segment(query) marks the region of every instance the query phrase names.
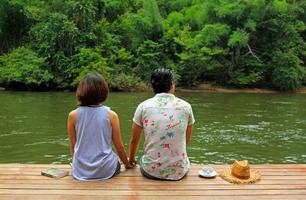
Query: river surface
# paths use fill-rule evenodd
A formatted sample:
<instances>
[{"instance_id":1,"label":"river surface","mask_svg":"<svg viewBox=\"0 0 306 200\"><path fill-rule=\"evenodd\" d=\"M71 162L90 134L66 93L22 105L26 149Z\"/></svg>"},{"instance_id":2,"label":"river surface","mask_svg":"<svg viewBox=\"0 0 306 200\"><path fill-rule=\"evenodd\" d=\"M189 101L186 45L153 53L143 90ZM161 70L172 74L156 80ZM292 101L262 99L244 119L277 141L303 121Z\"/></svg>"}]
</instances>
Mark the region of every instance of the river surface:
<instances>
[{"instance_id":1,"label":"river surface","mask_svg":"<svg viewBox=\"0 0 306 200\"><path fill-rule=\"evenodd\" d=\"M265 163L306 163L306 94L247 94L195 93L189 92L187 93L176 93L177 96L189 102L192 106L196 121L192 138L188 148L188 155L192 163L216 164L229 163L236 159L248 159L252 164ZM68 139L66 131L66 124L67 114L76 107L75 93L55 92L16 92L0 91L0 163L69 163ZM130 137L130 129L135 108L140 102L152 96L152 93L111 93L105 104L118 113L121 122L122 135L126 148ZM142 143L138 156L143 152Z\"/></svg>"}]
</instances>

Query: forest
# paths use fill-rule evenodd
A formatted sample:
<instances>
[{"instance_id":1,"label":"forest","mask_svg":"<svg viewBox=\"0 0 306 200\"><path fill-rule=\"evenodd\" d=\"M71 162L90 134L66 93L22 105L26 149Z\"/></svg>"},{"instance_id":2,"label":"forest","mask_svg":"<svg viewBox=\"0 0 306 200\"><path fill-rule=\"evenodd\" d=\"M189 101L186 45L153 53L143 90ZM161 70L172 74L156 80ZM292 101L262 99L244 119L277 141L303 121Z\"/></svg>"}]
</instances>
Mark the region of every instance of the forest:
<instances>
[{"instance_id":1,"label":"forest","mask_svg":"<svg viewBox=\"0 0 306 200\"><path fill-rule=\"evenodd\" d=\"M63 0L0 0L0 86L7 88L27 90L59 90L74 89L83 76L91 72L101 73L107 80L112 90L121 91L141 90L146 87L149 81L151 71L156 68L164 67L172 69L176 84L180 86L195 86L201 83L210 82L220 85L238 87L266 87L281 91L294 91L306 84L306 43L305 16L306 0Z\"/></svg>"}]
</instances>

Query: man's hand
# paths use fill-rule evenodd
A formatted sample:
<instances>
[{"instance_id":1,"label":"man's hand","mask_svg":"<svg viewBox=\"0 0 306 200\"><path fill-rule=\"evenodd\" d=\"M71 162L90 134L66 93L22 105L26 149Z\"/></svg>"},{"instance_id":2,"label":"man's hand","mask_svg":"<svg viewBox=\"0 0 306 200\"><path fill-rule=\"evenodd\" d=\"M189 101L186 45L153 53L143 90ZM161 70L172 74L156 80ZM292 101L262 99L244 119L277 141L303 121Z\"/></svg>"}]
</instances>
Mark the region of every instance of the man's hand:
<instances>
[{"instance_id":1,"label":"man's hand","mask_svg":"<svg viewBox=\"0 0 306 200\"><path fill-rule=\"evenodd\" d=\"M133 159L129 159L129 163L134 166L136 166L137 162L134 157Z\"/></svg>"}]
</instances>

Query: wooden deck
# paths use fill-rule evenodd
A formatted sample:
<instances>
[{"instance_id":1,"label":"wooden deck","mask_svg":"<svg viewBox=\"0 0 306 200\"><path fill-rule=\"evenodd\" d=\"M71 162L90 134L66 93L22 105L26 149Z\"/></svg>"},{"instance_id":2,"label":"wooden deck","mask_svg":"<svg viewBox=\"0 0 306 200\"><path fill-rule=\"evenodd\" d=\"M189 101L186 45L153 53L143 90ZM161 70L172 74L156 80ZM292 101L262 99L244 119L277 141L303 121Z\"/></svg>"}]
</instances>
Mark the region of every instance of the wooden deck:
<instances>
[{"instance_id":1,"label":"wooden deck","mask_svg":"<svg viewBox=\"0 0 306 200\"><path fill-rule=\"evenodd\" d=\"M70 176L60 179L54 179L46 177L40 175L41 170L50 167L50 165L40 164L0 164L0 200L13 199L23 200L32 199L46 200L53 199L70 200L97 199L109 200L122 199L134 200L139 199L156 199L161 200L166 199L185 200L192 200L199 199L203 200L218 199L275 199L279 200L288 199L306 199L306 164L278 165L251 165L252 168L256 168L260 170L262 174L262 180L255 184L245 185L239 185L231 184L218 177L214 179L205 179L198 177L197 173L202 166L193 164L187 177L181 181L173 182L148 180L140 175L139 168L121 172L120 176L104 181L94 181L84 182L76 181ZM56 167L67 170L71 170L69 165L56 165ZM220 172L224 166L214 165L215 169Z\"/></svg>"}]
</instances>

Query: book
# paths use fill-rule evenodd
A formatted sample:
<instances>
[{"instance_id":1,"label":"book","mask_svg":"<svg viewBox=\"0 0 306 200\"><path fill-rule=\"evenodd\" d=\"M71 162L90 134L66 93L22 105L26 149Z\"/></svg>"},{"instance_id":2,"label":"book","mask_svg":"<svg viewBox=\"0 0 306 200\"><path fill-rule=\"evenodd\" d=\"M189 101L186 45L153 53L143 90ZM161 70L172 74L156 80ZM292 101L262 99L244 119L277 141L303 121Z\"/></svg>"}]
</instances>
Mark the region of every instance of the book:
<instances>
[{"instance_id":1,"label":"book","mask_svg":"<svg viewBox=\"0 0 306 200\"><path fill-rule=\"evenodd\" d=\"M61 170L57 168L49 168L41 171L41 175L54 178L61 178L66 176L70 173L67 171Z\"/></svg>"}]
</instances>

